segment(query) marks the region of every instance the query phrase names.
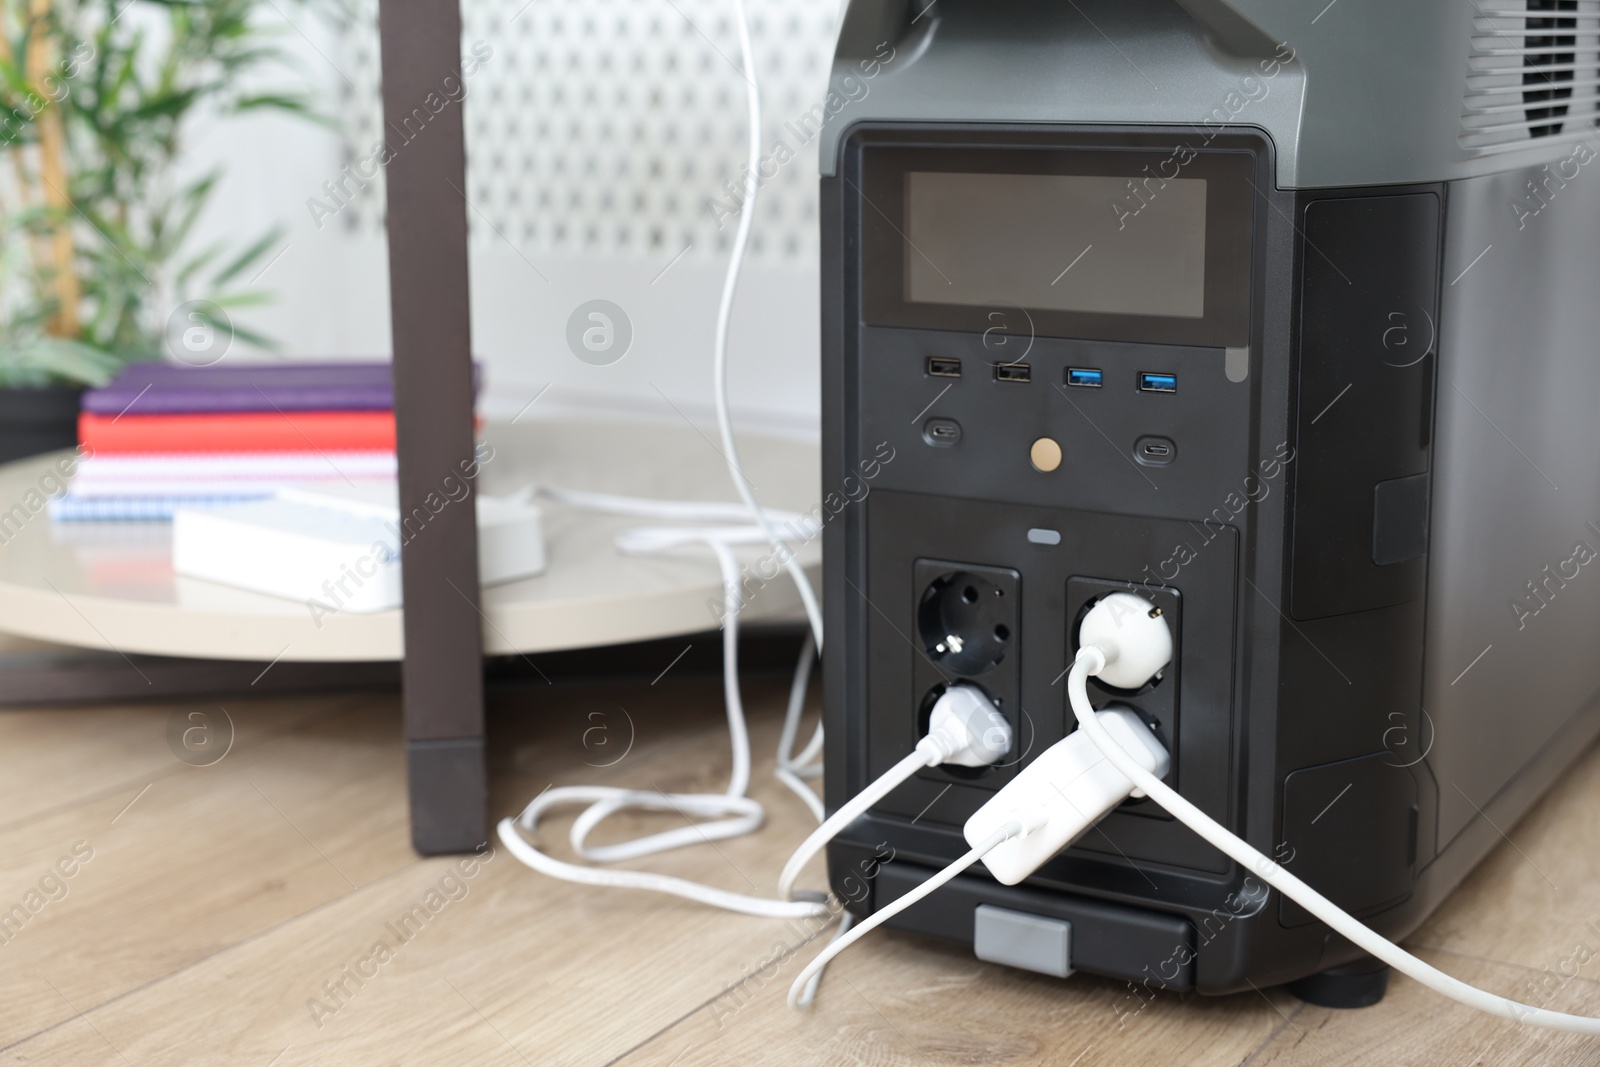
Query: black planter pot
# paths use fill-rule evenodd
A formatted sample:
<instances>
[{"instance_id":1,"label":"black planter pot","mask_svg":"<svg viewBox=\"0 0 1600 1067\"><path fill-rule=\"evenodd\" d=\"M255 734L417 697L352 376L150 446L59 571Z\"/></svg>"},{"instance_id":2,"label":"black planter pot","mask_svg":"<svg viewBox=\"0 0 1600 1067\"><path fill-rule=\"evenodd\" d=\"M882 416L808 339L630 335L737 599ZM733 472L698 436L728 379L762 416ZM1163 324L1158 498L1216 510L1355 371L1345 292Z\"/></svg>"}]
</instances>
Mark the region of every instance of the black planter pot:
<instances>
[{"instance_id":1,"label":"black planter pot","mask_svg":"<svg viewBox=\"0 0 1600 1067\"><path fill-rule=\"evenodd\" d=\"M49 386L33 388L0 388L0 464L45 452L74 447L77 443L77 422L82 386Z\"/></svg>"}]
</instances>

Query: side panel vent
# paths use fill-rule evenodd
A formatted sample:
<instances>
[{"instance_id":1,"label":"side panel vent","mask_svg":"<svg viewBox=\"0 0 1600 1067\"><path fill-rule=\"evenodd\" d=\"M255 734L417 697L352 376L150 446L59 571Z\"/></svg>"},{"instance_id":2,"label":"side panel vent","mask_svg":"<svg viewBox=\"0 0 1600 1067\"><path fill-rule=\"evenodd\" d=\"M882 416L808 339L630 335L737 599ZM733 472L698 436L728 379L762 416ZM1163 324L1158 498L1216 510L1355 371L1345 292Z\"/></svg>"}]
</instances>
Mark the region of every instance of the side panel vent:
<instances>
[{"instance_id":1,"label":"side panel vent","mask_svg":"<svg viewBox=\"0 0 1600 1067\"><path fill-rule=\"evenodd\" d=\"M1459 141L1462 147L1480 152L1514 148L1540 138L1581 139L1600 125L1600 0L1488 0L1475 4Z\"/></svg>"}]
</instances>

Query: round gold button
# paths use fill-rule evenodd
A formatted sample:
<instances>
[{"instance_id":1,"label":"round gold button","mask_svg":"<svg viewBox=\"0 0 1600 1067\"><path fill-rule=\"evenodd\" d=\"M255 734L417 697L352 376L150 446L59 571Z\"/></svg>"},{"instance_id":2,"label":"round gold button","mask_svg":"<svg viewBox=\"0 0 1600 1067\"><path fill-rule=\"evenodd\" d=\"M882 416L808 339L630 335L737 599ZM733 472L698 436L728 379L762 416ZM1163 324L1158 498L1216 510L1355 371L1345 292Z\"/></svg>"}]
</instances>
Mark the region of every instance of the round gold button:
<instances>
[{"instance_id":1,"label":"round gold button","mask_svg":"<svg viewBox=\"0 0 1600 1067\"><path fill-rule=\"evenodd\" d=\"M1035 469L1046 473L1054 471L1060 466L1062 459L1062 450L1058 443L1049 437L1041 437L1033 442L1030 451L1030 460Z\"/></svg>"}]
</instances>

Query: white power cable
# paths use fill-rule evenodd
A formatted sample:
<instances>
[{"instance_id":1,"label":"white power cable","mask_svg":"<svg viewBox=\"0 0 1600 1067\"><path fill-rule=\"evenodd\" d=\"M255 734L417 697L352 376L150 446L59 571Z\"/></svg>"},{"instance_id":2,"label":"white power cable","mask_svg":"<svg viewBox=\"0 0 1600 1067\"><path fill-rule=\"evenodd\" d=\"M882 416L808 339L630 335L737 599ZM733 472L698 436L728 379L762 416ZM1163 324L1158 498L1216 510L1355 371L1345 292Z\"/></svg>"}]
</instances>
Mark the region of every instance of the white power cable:
<instances>
[{"instance_id":1,"label":"white power cable","mask_svg":"<svg viewBox=\"0 0 1600 1067\"><path fill-rule=\"evenodd\" d=\"M801 899L795 888L795 883L803 868L829 841L852 822L864 814L897 786L920 770L941 762L937 757L930 759L927 753L919 747L899 761L885 773L841 806L802 842L780 873L779 896L787 900Z\"/></svg>"},{"instance_id":2,"label":"white power cable","mask_svg":"<svg viewBox=\"0 0 1600 1067\"><path fill-rule=\"evenodd\" d=\"M811 1007L825 971L827 960L812 973L796 1001L796 1007L807 1009ZM828 947L838 942L848 934L855 921L854 914L846 910L841 912L840 920Z\"/></svg>"},{"instance_id":3,"label":"white power cable","mask_svg":"<svg viewBox=\"0 0 1600 1067\"><path fill-rule=\"evenodd\" d=\"M1078 653L1068 677L1069 700L1080 727L1107 758L1134 785L1198 835L1305 908L1340 935L1378 959L1442 995L1489 1014L1542 1027L1600 1036L1600 1018L1572 1015L1531 1006L1473 987L1431 966L1357 920L1293 874L1226 829L1137 762L1116 741L1099 720L1089 702L1085 680L1103 668L1108 657L1100 648L1086 644Z\"/></svg>"},{"instance_id":4,"label":"white power cable","mask_svg":"<svg viewBox=\"0 0 1600 1067\"><path fill-rule=\"evenodd\" d=\"M1010 753L1014 739L1011 725L978 686L966 683L950 685L930 709L928 731L909 753L840 807L798 847L779 875L779 893L785 899L800 899L807 895L796 892L794 884L805 865L835 836L917 771L944 763L977 768L998 763Z\"/></svg>"},{"instance_id":5,"label":"white power cable","mask_svg":"<svg viewBox=\"0 0 1600 1067\"><path fill-rule=\"evenodd\" d=\"M730 546L766 541L795 582L811 631L796 669L778 748L775 777L802 799L820 821L825 813L821 801L803 780L820 774L821 725L798 757L793 753L812 660L822 643L822 618L814 591L793 550L778 536L773 520L797 524L801 515L762 509L742 472L732 435L727 386L727 342L733 302L753 222L758 191L761 141L760 102L744 0L734 0L747 92L749 143L744 199L718 307L713 354L715 405L726 465L743 504L655 501L544 486L542 494L568 504L626 515L702 525L630 528L615 539L618 549L629 554L651 554L697 543L709 547L717 559L724 589L723 641L724 683L732 762L729 784L722 794L670 794L610 787L563 787L550 789L530 803L515 820L501 820L498 836L514 856L545 874L584 884L639 888L668 893L748 914L790 918L832 914L824 903L752 897L653 873L583 866L554 859L527 841L516 827L535 834L541 814L557 806L587 804L570 829L569 840L576 854L595 863L627 860L691 844L729 838L757 830L764 820L764 808L749 796L750 760L748 730L738 686L737 645L741 594L739 566ZM627 809L677 812L687 818L714 819L612 845L589 846L587 837L605 818Z\"/></svg>"},{"instance_id":6,"label":"white power cable","mask_svg":"<svg viewBox=\"0 0 1600 1067\"><path fill-rule=\"evenodd\" d=\"M744 524L751 523L751 512L741 503L714 501L676 501L651 499L540 485L527 490L571 506L625 516L665 521ZM767 508L765 513L775 521L789 523L799 522L803 517L797 513Z\"/></svg>"},{"instance_id":7,"label":"white power cable","mask_svg":"<svg viewBox=\"0 0 1600 1067\"><path fill-rule=\"evenodd\" d=\"M669 793L604 786L568 786L549 789L533 800L516 819L502 819L496 831L510 853L529 866L549 876L589 885L643 889L666 893L749 915L779 918L807 918L831 915L829 907L816 901L785 901L731 892L679 878L638 871L586 866L555 859L528 841L521 831L536 835L540 817L553 808L578 804L586 806L569 831L573 851L594 863L628 860L687 845L725 839L756 831L764 821L764 808L747 795L751 764L748 731L738 685L737 650L739 612L739 565L725 539L701 537L717 557L724 588L724 684L732 763L728 786L722 794ZM605 818L627 809L678 813L686 819L712 819L616 844L600 846L587 845L587 837ZM648 551L689 541L675 536L682 528L631 531ZM797 720L805 689L798 681L791 691L790 714ZM786 732L791 738L798 726L791 727L786 716ZM745 534L760 536L752 527L744 527Z\"/></svg>"},{"instance_id":8,"label":"white power cable","mask_svg":"<svg viewBox=\"0 0 1600 1067\"><path fill-rule=\"evenodd\" d=\"M831 960L875 928L924 898L979 861L990 851L1013 838L1029 832L1044 820L1037 817L1019 817L1008 822L962 856L901 897L878 909L847 932L837 937L803 969L792 984L788 996L788 1003L791 1008L806 1007L814 990L814 981Z\"/></svg>"},{"instance_id":9,"label":"white power cable","mask_svg":"<svg viewBox=\"0 0 1600 1067\"><path fill-rule=\"evenodd\" d=\"M818 651L823 648L823 621L815 593L792 549L782 540L758 502L741 467L732 429L727 380L727 345L733 302L755 214L761 158L761 103L744 0L733 0L746 90L748 141L744 194L718 310L713 352L714 403L724 455L736 491L766 536L776 555L793 579L803 603Z\"/></svg>"},{"instance_id":10,"label":"white power cable","mask_svg":"<svg viewBox=\"0 0 1600 1067\"><path fill-rule=\"evenodd\" d=\"M823 767L817 760L823 743L823 727L819 721L808 743L798 756L793 753L815 653L815 644L809 632L802 647L793 677L790 694L778 747L774 776L804 802L817 820L822 823L826 813L821 799L813 789L806 785L804 779L820 777Z\"/></svg>"},{"instance_id":11,"label":"white power cable","mask_svg":"<svg viewBox=\"0 0 1600 1067\"><path fill-rule=\"evenodd\" d=\"M944 763L974 767L997 763L1008 755L1014 742L1010 725L978 687L958 683L945 691L930 711L929 730L911 752L838 809L807 837L783 868L779 881L779 895L786 900L826 899L826 895L813 891L797 891L794 884L805 866L832 838L917 771ZM866 930L849 937L853 917L846 911L832 941L791 991L790 1006L809 1007L828 961Z\"/></svg>"}]
</instances>

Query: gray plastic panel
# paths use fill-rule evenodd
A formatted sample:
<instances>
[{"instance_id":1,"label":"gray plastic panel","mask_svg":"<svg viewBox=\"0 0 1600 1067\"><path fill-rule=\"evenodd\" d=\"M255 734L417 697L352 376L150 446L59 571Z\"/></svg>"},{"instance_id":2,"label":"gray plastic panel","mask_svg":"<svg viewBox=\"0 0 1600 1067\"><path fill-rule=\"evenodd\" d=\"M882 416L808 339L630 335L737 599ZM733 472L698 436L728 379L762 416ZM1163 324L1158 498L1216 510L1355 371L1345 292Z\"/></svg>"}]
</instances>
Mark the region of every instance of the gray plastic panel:
<instances>
[{"instance_id":1,"label":"gray plastic panel","mask_svg":"<svg viewBox=\"0 0 1600 1067\"><path fill-rule=\"evenodd\" d=\"M987 878L962 874L888 921L891 927L971 943L980 906L989 905L1069 923L1072 930L1072 964L1075 970L1141 982L1174 991L1190 990L1195 984L1196 931L1189 921L1176 915L1116 905L1064 893L1042 892L1026 885L1002 886ZM882 908L918 886L935 870L898 859L884 863L873 884L874 906Z\"/></svg>"},{"instance_id":2,"label":"gray plastic panel","mask_svg":"<svg viewBox=\"0 0 1600 1067\"><path fill-rule=\"evenodd\" d=\"M1600 689L1600 659L1595 653L1600 626L1600 419L1595 418L1600 391L1600 301L1595 300L1600 258L1600 173L1581 173L1548 196L1548 207L1519 220L1516 207L1532 171L1482 178L1451 186L1447 221L1428 595L1427 661L1423 700L1438 737L1427 760L1440 783L1439 842L1448 844Z\"/></svg>"},{"instance_id":3,"label":"gray plastic panel","mask_svg":"<svg viewBox=\"0 0 1600 1067\"><path fill-rule=\"evenodd\" d=\"M1383 562L1374 554L1379 483L1427 473L1434 382L1433 327L1438 289L1440 198L1432 193L1317 199L1304 210L1305 249L1302 266L1300 375L1291 613L1299 621L1402 603L1420 596L1425 572L1420 551Z\"/></svg>"},{"instance_id":4,"label":"gray plastic panel","mask_svg":"<svg viewBox=\"0 0 1600 1067\"><path fill-rule=\"evenodd\" d=\"M974 954L979 959L1063 978L1071 975L1071 923L1063 919L1046 918L990 905L980 905L975 909L973 945Z\"/></svg>"},{"instance_id":5,"label":"gray plastic panel","mask_svg":"<svg viewBox=\"0 0 1600 1067\"><path fill-rule=\"evenodd\" d=\"M862 121L1143 123L1195 125L1197 145L1216 124L1253 125L1267 131L1276 144L1279 187L1300 188L1432 182L1562 159L1571 149L1573 137L1595 132L1577 121L1568 136L1540 139L1504 151L1477 155L1458 143L1475 8L1455 0L1342 0L1330 5L1284 0L1087 0L1057 5L1019 0L855 0L846 12L830 88L843 103L820 137L819 156L823 175L834 174L839 141L849 125Z\"/></svg>"},{"instance_id":6,"label":"gray plastic panel","mask_svg":"<svg viewBox=\"0 0 1600 1067\"><path fill-rule=\"evenodd\" d=\"M1051 4L942 0L904 29L915 13L902 4L852 3L842 27L831 90L851 102L824 128L818 148L822 173L833 174L842 131L860 121L963 121L1256 124L1275 133L1281 174L1295 174L1294 155L1305 76L1297 65L1270 64L1274 76L1247 90L1256 99L1235 110L1247 78L1261 79L1274 49L1263 40L1259 57L1231 56L1209 43L1198 25L1172 0Z\"/></svg>"},{"instance_id":7,"label":"gray plastic panel","mask_svg":"<svg viewBox=\"0 0 1600 1067\"><path fill-rule=\"evenodd\" d=\"M1398 765L1390 752L1384 752L1298 770L1286 775L1283 797L1283 839L1289 850L1283 859L1297 875L1338 906L1358 916L1386 907L1410 894L1417 857L1416 827L1418 786L1411 770ZM1316 920L1300 904L1286 897L1279 897L1280 915L1284 926L1304 925Z\"/></svg>"},{"instance_id":8,"label":"gray plastic panel","mask_svg":"<svg viewBox=\"0 0 1600 1067\"><path fill-rule=\"evenodd\" d=\"M1426 554L1429 477L1424 473L1380 482L1374 486L1374 515L1371 558L1374 565L1385 566L1420 558Z\"/></svg>"}]
</instances>

